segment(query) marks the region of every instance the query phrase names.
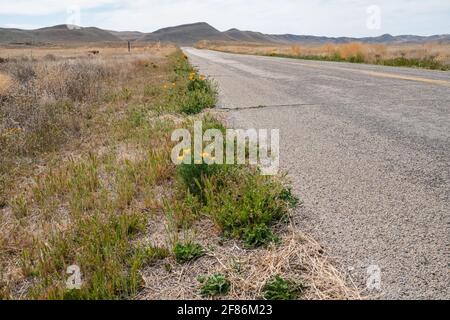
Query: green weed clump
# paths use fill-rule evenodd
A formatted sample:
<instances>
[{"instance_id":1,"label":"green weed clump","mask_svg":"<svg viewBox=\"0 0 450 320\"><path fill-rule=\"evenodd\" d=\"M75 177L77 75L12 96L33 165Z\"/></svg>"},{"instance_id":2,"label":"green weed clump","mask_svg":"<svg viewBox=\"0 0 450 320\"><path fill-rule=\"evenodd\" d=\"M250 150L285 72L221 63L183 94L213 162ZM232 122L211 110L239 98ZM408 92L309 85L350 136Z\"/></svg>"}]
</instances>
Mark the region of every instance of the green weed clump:
<instances>
[{"instance_id":1,"label":"green weed clump","mask_svg":"<svg viewBox=\"0 0 450 320\"><path fill-rule=\"evenodd\" d=\"M296 282L284 279L280 276L276 276L268 281L263 288L263 295L264 299L269 300L296 300L300 297L304 290L304 286Z\"/></svg>"},{"instance_id":2,"label":"green weed clump","mask_svg":"<svg viewBox=\"0 0 450 320\"><path fill-rule=\"evenodd\" d=\"M267 56L298 59L305 60L330 61L335 62L363 63L399 67L409 67L418 68L447 71L450 70L450 65L444 64L433 57L417 58L412 58L400 57L385 59L379 58L375 60L367 60L363 54L357 54L344 57L338 52L330 55L302 55L294 56L289 54L275 53L264 54Z\"/></svg>"},{"instance_id":3,"label":"green weed clump","mask_svg":"<svg viewBox=\"0 0 450 320\"><path fill-rule=\"evenodd\" d=\"M199 277L198 280L202 285L200 290L200 294L204 297L212 297L221 295L225 295L229 292L231 285L230 281L223 275L219 274L216 274L209 277Z\"/></svg>"},{"instance_id":4,"label":"green weed clump","mask_svg":"<svg viewBox=\"0 0 450 320\"><path fill-rule=\"evenodd\" d=\"M217 184L214 177L205 181L205 192L206 204L202 210L208 215L211 216L214 221L223 232L226 237L234 238L243 240L248 247L257 247L262 245L266 245L277 240L271 229L273 225L287 215L289 210L289 203L283 199L284 186L278 181L269 177L260 176L258 171L246 170L237 170L233 176L229 176L226 182L226 187L221 186L222 183Z\"/></svg>"},{"instance_id":5,"label":"green weed clump","mask_svg":"<svg viewBox=\"0 0 450 320\"><path fill-rule=\"evenodd\" d=\"M408 67L412 67L429 69L434 70L440 70L445 71L450 70L450 65L445 65L438 61L433 57L428 57L420 59L414 58L399 57L397 58L379 60L378 63L379 64L387 66Z\"/></svg>"},{"instance_id":6,"label":"green weed clump","mask_svg":"<svg viewBox=\"0 0 450 320\"><path fill-rule=\"evenodd\" d=\"M217 101L217 90L215 85L208 79L204 76L199 74L198 71L193 68L185 57L177 54L174 58L174 66L173 83L178 89L172 89L173 93L170 97L173 101L169 102L169 104L174 104L178 106L180 112L188 115L197 114L208 108L213 107Z\"/></svg>"},{"instance_id":7,"label":"green weed clump","mask_svg":"<svg viewBox=\"0 0 450 320\"><path fill-rule=\"evenodd\" d=\"M204 248L201 245L190 242L189 242L185 244L179 243L177 243L174 248L174 252L177 262L181 264L193 261L199 258L205 254Z\"/></svg>"},{"instance_id":8,"label":"green weed clump","mask_svg":"<svg viewBox=\"0 0 450 320\"><path fill-rule=\"evenodd\" d=\"M182 164L177 169L177 175L182 187L188 195L198 198L198 211L211 218L227 238L241 239L249 247L258 247L277 241L278 237L273 234L273 226L284 217L288 215L289 210L297 206L298 202L291 190L287 188L277 178L261 176L258 170L244 165L219 165L215 164L209 165L205 163L195 164L192 160L192 164ZM220 125L216 125L215 120L207 119L205 127L210 128L216 126L220 131L224 128Z\"/></svg>"}]
</instances>

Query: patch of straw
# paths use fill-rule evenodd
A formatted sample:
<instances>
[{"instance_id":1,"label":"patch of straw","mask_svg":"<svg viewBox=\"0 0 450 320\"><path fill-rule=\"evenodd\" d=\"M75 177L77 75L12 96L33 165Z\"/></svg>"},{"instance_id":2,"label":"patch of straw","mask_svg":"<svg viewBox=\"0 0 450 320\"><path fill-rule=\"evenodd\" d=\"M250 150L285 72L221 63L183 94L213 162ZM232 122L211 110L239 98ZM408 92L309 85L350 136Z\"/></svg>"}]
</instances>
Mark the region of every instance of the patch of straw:
<instances>
[{"instance_id":1,"label":"patch of straw","mask_svg":"<svg viewBox=\"0 0 450 320\"><path fill-rule=\"evenodd\" d=\"M241 300L250 300L261 299L263 286L271 278L277 275L300 282L307 286L302 299L331 300L362 299L356 287L346 276L337 269L327 257L320 245L310 237L290 227L282 238L281 244L254 250L242 249L237 242L231 241L222 246L216 244L220 240L213 226L204 221L197 229L202 231L201 237L195 240L210 249L206 256L190 264L184 265L179 265L172 259L167 259L144 270L142 274L146 284L138 299L200 299L198 276L220 273L226 275L232 284L229 294L222 298Z\"/></svg>"}]
</instances>

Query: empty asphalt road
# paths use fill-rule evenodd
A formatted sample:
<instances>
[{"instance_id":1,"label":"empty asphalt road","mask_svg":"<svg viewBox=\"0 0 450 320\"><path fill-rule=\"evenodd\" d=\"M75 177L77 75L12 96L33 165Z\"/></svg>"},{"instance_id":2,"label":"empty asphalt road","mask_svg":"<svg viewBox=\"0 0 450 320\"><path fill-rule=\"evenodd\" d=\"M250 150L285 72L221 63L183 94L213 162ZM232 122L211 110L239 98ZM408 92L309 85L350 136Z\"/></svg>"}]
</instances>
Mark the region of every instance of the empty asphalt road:
<instances>
[{"instance_id":1,"label":"empty asphalt road","mask_svg":"<svg viewBox=\"0 0 450 320\"><path fill-rule=\"evenodd\" d=\"M190 60L205 74L214 78L220 88L220 101L218 107L224 109L231 126L238 128L277 128L281 130L281 169L288 171L296 192L305 203L295 214L293 219L299 227L316 237L344 270L349 271L361 289L365 290L369 274L376 275L377 266L381 271L381 291L366 292L372 296L393 299L425 299L450 298L449 268L450 162L450 72L443 72L375 66L238 55L185 48Z\"/></svg>"}]
</instances>

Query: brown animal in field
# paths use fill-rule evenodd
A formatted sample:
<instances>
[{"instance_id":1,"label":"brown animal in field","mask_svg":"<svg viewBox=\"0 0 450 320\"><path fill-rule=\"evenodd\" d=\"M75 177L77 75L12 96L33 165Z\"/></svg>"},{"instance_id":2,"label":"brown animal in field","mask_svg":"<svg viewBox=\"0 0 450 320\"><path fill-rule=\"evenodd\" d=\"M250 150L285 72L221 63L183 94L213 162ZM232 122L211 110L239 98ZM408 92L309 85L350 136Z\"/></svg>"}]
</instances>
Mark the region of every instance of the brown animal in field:
<instances>
[{"instance_id":1,"label":"brown animal in field","mask_svg":"<svg viewBox=\"0 0 450 320\"><path fill-rule=\"evenodd\" d=\"M97 55L101 52L97 50L92 50L88 52L90 53L88 54Z\"/></svg>"}]
</instances>

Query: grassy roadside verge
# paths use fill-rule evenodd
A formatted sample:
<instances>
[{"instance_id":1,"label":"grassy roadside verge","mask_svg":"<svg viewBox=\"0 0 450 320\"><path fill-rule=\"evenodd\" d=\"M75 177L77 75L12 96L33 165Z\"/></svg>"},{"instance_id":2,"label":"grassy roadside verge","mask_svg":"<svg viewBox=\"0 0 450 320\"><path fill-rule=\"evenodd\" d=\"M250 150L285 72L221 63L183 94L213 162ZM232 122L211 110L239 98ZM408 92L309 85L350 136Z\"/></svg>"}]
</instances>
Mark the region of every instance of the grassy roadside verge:
<instances>
[{"instance_id":1,"label":"grassy roadside verge","mask_svg":"<svg viewBox=\"0 0 450 320\"><path fill-rule=\"evenodd\" d=\"M1 167L4 204L0 209L0 299L117 299L208 298L216 296L251 299L264 297L274 299L353 297L355 293L345 286L337 271L326 260L319 245L297 231L287 232L289 211L299 203L282 178L262 177L256 169L245 165L209 166L205 164L175 166L169 158L174 144L170 139L173 130L183 128L191 129L194 121L202 120L204 129L213 128L224 130L224 125L206 110L215 104L216 90L213 83L193 69L181 51L170 47L142 54L102 58L98 61L77 61L71 63L94 63L103 72L92 74L92 81L75 81L72 86L60 85L49 108L47 97L56 84L78 77L78 73L58 74L67 69L64 61L38 62L27 69L32 76L18 88L23 91L5 93L1 104L3 141L5 166ZM66 287L71 278L71 266L79 267L82 281L79 290ZM54 69L57 78L49 86L37 87L33 81L42 82L41 73ZM23 118L11 118L17 105L20 100L25 111ZM11 70L7 76L13 80L24 73ZM37 137L46 136L44 144L31 143ZM30 104L29 92L35 100ZM33 122L38 115L40 120L38 124ZM59 127L50 126L55 120ZM73 92L74 84L80 87Z\"/></svg>"},{"instance_id":2,"label":"grassy roadside verge","mask_svg":"<svg viewBox=\"0 0 450 320\"><path fill-rule=\"evenodd\" d=\"M52 165L18 187L26 191L5 194L6 204L3 209L2 222L5 227L1 237L2 266L1 297L43 299L132 299L144 285L139 270L159 260L173 256L181 263L192 261L204 253L204 247L179 239L179 232L186 233L199 217L208 216L225 236L242 240L247 246L256 247L276 240L271 225L288 214L288 193L281 182L261 177L255 170L245 166L227 166L187 165L177 168L170 161L172 143L169 139L172 130L191 125L192 116L215 104L216 94L214 85L190 66L186 57L179 51L175 51L160 66L141 58L130 63L138 79L131 86L120 83L115 88L107 87L104 95L95 100L99 107L91 110L87 119L79 117L77 110L72 114L52 114L48 121L57 120L63 131L61 118L68 122L85 120L91 127L79 135L88 140L101 133L100 139L77 154L66 158L62 156L61 143L52 141L54 134L48 134L49 149L31 144L20 153L14 149L14 136L4 141L12 162L24 156L51 157ZM159 215L170 216L167 245L158 246L140 241L146 234L150 216ZM81 289L67 290L68 268L75 265L80 268L82 279ZM44 126L36 132L27 129L19 139L30 141L50 129ZM222 125L210 116L197 114L196 119L203 119L206 127L223 129ZM68 103L73 109L84 107L73 97L55 100L55 104ZM160 75L164 81L153 85L146 84L147 77ZM68 130L62 142L70 143L78 139ZM6 177L11 181L21 177L17 174ZM33 174L33 168L24 167L27 173ZM35 66L30 66L29 72L33 74ZM107 84L107 79L97 79Z\"/></svg>"},{"instance_id":3,"label":"grassy roadside verge","mask_svg":"<svg viewBox=\"0 0 450 320\"><path fill-rule=\"evenodd\" d=\"M406 67L446 71L450 70L450 65L443 60L434 52L425 52L428 50L421 48L412 48L388 53L388 47L381 45L366 45L359 43L353 43L338 45L334 45L328 44L321 47L314 46L308 47L306 44L305 47L296 45L289 47L276 47L268 45L266 49L264 46L240 45L230 45L202 42L197 44L197 48L213 50L223 52L285 58L307 60L354 63L401 67ZM440 55L445 56L446 48L442 45Z\"/></svg>"},{"instance_id":4,"label":"grassy roadside verge","mask_svg":"<svg viewBox=\"0 0 450 320\"><path fill-rule=\"evenodd\" d=\"M418 68L425 69L446 71L450 70L450 65L446 65L438 61L432 57L426 57L421 59L413 58L400 57L388 59L384 59L380 58L375 61L369 61L361 54L352 55L348 57L343 57L338 53L331 56L313 55L293 55L272 53L264 54L264 56L287 58L305 60L325 61L354 63L380 65L385 66Z\"/></svg>"}]
</instances>

